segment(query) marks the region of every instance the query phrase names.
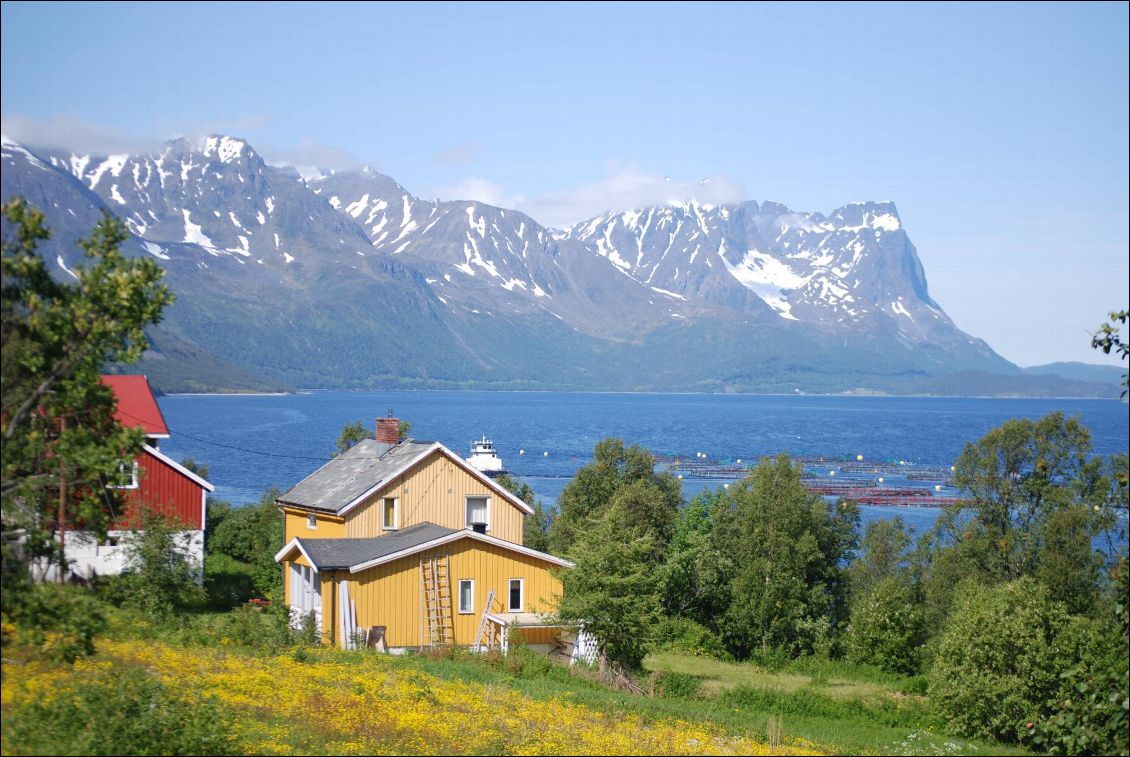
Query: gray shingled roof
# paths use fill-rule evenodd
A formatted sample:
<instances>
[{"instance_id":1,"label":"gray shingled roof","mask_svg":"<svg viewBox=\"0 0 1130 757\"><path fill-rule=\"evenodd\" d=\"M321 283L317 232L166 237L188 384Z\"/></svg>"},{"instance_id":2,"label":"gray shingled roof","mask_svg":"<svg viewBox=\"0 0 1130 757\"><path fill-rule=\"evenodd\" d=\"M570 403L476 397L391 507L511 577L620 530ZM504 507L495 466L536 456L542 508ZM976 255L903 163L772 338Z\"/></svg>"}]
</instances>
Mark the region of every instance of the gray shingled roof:
<instances>
[{"instance_id":1,"label":"gray shingled roof","mask_svg":"<svg viewBox=\"0 0 1130 757\"><path fill-rule=\"evenodd\" d=\"M319 570L347 569L355 565L418 546L433 540L455 533L455 529L449 529L429 523L424 523L392 533L373 538L354 538L298 539L301 547Z\"/></svg>"},{"instance_id":2,"label":"gray shingled roof","mask_svg":"<svg viewBox=\"0 0 1130 757\"><path fill-rule=\"evenodd\" d=\"M358 497L388 478L407 463L430 447L433 443L408 440L394 446L369 439L360 442L344 453L330 461L279 497L278 501L324 511L336 513Z\"/></svg>"}]
</instances>

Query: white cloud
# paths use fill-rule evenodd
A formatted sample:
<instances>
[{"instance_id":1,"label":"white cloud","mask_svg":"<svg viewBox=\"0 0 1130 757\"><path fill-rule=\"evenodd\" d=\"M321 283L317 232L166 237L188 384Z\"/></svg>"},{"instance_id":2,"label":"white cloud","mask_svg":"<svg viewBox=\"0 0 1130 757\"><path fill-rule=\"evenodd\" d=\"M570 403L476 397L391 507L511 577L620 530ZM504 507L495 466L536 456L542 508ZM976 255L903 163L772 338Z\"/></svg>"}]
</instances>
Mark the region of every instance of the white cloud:
<instances>
[{"instance_id":1,"label":"white cloud","mask_svg":"<svg viewBox=\"0 0 1130 757\"><path fill-rule=\"evenodd\" d=\"M469 139L437 152L432 157L433 164L443 166L463 166L471 164L476 160L483 149L483 145L475 140Z\"/></svg>"},{"instance_id":2,"label":"white cloud","mask_svg":"<svg viewBox=\"0 0 1130 757\"><path fill-rule=\"evenodd\" d=\"M693 199L703 203L720 204L740 202L746 198L743 186L729 177L711 177L699 180L681 180L648 172L632 167L613 167L604 179L573 188L536 197L520 203L516 206L542 223L554 227L563 228L611 210L627 210L649 206L683 202Z\"/></svg>"},{"instance_id":3,"label":"white cloud","mask_svg":"<svg viewBox=\"0 0 1130 757\"><path fill-rule=\"evenodd\" d=\"M656 205L681 203L694 199L702 203L725 204L740 202L746 198L743 186L728 177L710 177L699 180L681 180L643 171L637 168L612 166L604 179L573 188L533 197L518 193L512 194L500 185L482 177L470 177L435 190L430 195L446 200L474 200L499 207L517 209L529 215L540 223L555 228L564 228L612 210L621 211Z\"/></svg>"},{"instance_id":4,"label":"white cloud","mask_svg":"<svg viewBox=\"0 0 1130 757\"><path fill-rule=\"evenodd\" d=\"M261 150L265 160L272 165L295 167L301 175L309 177L325 171L337 171L362 168L363 161L346 150L333 146L307 140L303 140L296 148L277 149L268 146Z\"/></svg>"},{"instance_id":5,"label":"white cloud","mask_svg":"<svg viewBox=\"0 0 1130 757\"><path fill-rule=\"evenodd\" d=\"M525 198L521 195L510 195L506 193L503 187L487 179L480 177L469 177L454 184L436 189L432 194L442 200L473 200L497 207L521 209Z\"/></svg>"},{"instance_id":6,"label":"white cloud","mask_svg":"<svg viewBox=\"0 0 1130 757\"><path fill-rule=\"evenodd\" d=\"M162 140L130 134L120 130L104 127L66 116L58 116L45 120L32 118L21 114L4 113L1 117L3 134L22 144L36 148L69 151L79 154L148 153L158 149Z\"/></svg>"}]
</instances>

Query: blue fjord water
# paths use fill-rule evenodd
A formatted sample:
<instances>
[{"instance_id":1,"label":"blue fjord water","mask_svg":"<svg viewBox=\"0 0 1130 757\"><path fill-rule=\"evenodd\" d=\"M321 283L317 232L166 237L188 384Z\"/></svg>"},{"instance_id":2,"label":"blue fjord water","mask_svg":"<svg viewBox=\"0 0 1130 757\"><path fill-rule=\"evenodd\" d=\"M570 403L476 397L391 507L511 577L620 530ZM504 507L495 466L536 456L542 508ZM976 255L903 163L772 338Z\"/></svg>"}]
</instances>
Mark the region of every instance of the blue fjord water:
<instances>
[{"instance_id":1,"label":"blue fjord water","mask_svg":"<svg viewBox=\"0 0 1130 757\"><path fill-rule=\"evenodd\" d=\"M693 457L699 451L716 460L750 460L783 452L796 456L856 457L879 461L903 461L920 466L949 467L966 444L1013 417L1037 418L1056 410L1079 417L1092 433L1095 453L1105 455L1128 451L1128 405L1111 400L579 393L430 391L357 393L323 392L293 395L172 395L158 400L172 433L161 449L177 460L189 457L209 465L209 479L217 486L213 498L241 504L257 500L269 486L289 488L328 460L342 426L358 419L371 426L376 416L390 413L412 424L411 437L438 441L466 456L472 438L491 437L508 470L528 482L544 502L551 503L578 468L591 461L593 446L601 439L613 435L661 454ZM929 528L938 512L931 508L864 507L864 521L901 515L920 532ZM686 480L683 489L689 498L704 488L720 486L723 481Z\"/></svg>"}]
</instances>

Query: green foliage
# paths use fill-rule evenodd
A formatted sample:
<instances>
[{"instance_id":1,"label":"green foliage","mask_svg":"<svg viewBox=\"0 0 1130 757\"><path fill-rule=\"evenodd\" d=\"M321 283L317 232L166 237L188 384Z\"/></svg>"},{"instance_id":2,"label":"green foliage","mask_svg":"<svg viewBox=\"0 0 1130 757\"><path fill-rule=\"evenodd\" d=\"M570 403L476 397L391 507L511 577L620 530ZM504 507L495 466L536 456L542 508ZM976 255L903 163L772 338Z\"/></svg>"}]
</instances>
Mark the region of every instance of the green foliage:
<instances>
[{"instance_id":1,"label":"green foliage","mask_svg":"<svg viewBox=\"0 0 1130 757\"><path fill-rule=\"evenodd\" d=\"M1057 697L1047 704L1054 714L1033 724L1029 731L1032 743L1038 750L1053 754L1077 755L1090 754L1127 754L1130 749L1128 734L1130 727L1130 631L1127 608L1129 585L1127 563L1123 556L1110 589L1103 620L1105 624L1101 641L1089 650L1082 664L1061 674L1060 691Z\"/></svg>"},{"instance_id":2,"label":"green foliage","mask_svg":"<svg viewBox=\"0 0 1130 757\"><path fill-rule=\"evenodd\" d=\"M698 696L704 679L690 674L668 671L660 671L654 674L653 681L656 693L664 697L688 699Z\"/></svg>"},{"instance_id":3,"label":"green foliage","mask_svg":"<svg viewBox=\"0 0 1130 757\"><path fill-rule=\"evenodd\" d=\"M1115 324L1120 323L1124 326L1130 316L1130 311L1123 310L1109 312L1110 321L1101 325L1092 337L1092 348L1101 349L1105 354L1109 354L1113 351L1124 361L1130 354L1130 343L1123 341L1120 331L1121 327ZM1122 378L1123 388L1120 396L1125 397L1130 386L1128 375L1124 374Z\"/></svg>"},{"instance_id":4,"label":"green foliage","mask_svg":"<svg viewBox=\"0 0 1130 757\"><path fill-rule=\"evenodd\" d=\"M281 569L274 561L274 556L284 541L284 521L275 501L280 492L275 488L270 488L257 503L236 509L228 508L210 509L209 519L214 526L206 545L209 554L225 555L247 567L255 593L277 603L283 600L283 582ZM224 563L215 563L217 568L232 568Z\"/></svg>"},{"instance_id":5,"label":"green foliage","mask_svg":"<svg viewBox=\"0 0 1130 757\"><path fill-rule=\"evenodd\" d=\"M106 620L102 605L85 590L77 587L51 584L28 584L15 593L5 592L3 616L17 627L21 643L35 648L38 653L49 659L70 662L94 652L94 638L105 628Z\"/></svg>"},{"instance_id":6,"label":"green foliage","mask_svg":"<svg viewBox=\"0 0 1130 757\"><path fill-rule=\"evenodd\" d=\"M564 622L581 624L597 638L602 662L606 659L627 669L638 669L646 653L648 632L660 615L656 574L649 562L655 550L654 539L649 532L641 533L623 506L613 506L589 521L574 542L568 556L577 566L560 573L564 593L557 612Z\"/></svg>"},{"instance_id":7,"label":"green foliage","mask_svg":"<svg viewBox=\"0 0 1130 757\"><path fill-rule=\"evenodd\" d=\"M125 540L127 563L123 574L112 580L111 598L124 606L138 611L155 619L169 619L176 609L199 603L206 597L198 583L203 567L197 564L186 550L192 533L184 530L181 524L153 509L141 511L141 520Z\"/></svg>"},{"instance_id":8,"label":"green foliage","mask_svg":"<svg viewBox=\"0 0 1130 757\"><path fill-rule=\"evenodd\" d=\"M335 450L335 454L340 454L346 451L362 440L373 438L373 433L362 421L358 420L347 424L342 429L338 438Z\"/></svg>"},{"instance_id":9,"label":"green foliage","mask_svg":"<svg viewBox=\"0 0 1130 757\"><path fill-rule=\"evenodd\" d=\"M853 602L851 621L846 634L846 646L849 659L855 662L874 665L888 672L910 675L919 670L921 646L924 641L925 631L923 611L914 592L907 582L897 577L887 577Z\"/></svg>"},{"instance_id":10,"label":"green foliage","mask_svg":"<svg viewBox=\"0 0 1130 757\"><path fill-rule=\"evenodd\" d=\"M234 747L232 718L212 700L170 691L143 669L110 670L65 687L50 698L25 698L15 703L3 718L4 754L171 755L219 755L231 753Z\"/></svg>"},{"instance_id":11,"label":"green foliage","mask_svg":"<svg viewBox=\"0 0 1130 757\"><path fill-rule=\"evenodd\" d=\"M888 579L905 575L904 565L905 555L912 542L904 522L900 515L894 518L875 521L868 524L861 545L859 557L851 563L848 570L852 594L857 597L870 594L876 586Z\"/></svg>"},{"instance_id":12,"label":"green foliage","mask_svg":"<svg viewBox=\"0 0 1130 757\"><path fill-rule=\"evenodd\" d=\"M550 532L550 544L555 554L567 554L573 543L587 526L589 519L599 517L616 503L625 509L635 527L650 534L653 540L653 551L649 558L653 565L659 564L671 539L682 498L680 482L670 473L656 474L654 457L646 450L636 445L625 447L621 439L606 438L595 445L593 463L580 469L557 500L558 513Z\"/></svg>"},{"instance_id":13,"label":"green foliage","mask_svg":"<svg viewBox=\"0 0 1130 757\"><path fill-rule=\"evenodd\" d=\"M994 587L978 588L965 584L953 614L941 638L929 674L929 694L936 708L952 728L965 735L990 737L1009 742L1018 742L1028 736L1028 722L1038 722L1050 713L1047 703L1060 691L1060 673L1076 666L1097 638L1089 621L1069 615L1066 606L1053 600L1045 587L1032 578L1023 578Z\"/></svg>"},{"instance_id":14,"label":"green foliage","mask_svg":"<svg viewBox=\"0 0 1130 757\"><path fill-rule=\"evenodd\" d=\"M547 509L541 501L536 496L529 484L507 474L503 474L496 477L495 481L523 501L533 509L533 513L524 517L523 524L523 545L529 548L544 552L549 552L550 546L549 534L553 521L553 512Z\"/></svg>"},{"instance_id":15,"label":"green foliage","mask_svg":"<svg viewBox=\"0 0 1130 757\"><path fill-rule=\"evenodd\" d=\"M734 564L731 558L719 548L713 534L713 512L725 502L721 491L705 491L680 511L666 562L660 569L661 594L666 612L671 615L685 617L716 630L718 620L725 612L731 601L730 584L734 571Z\"/></svg>"},{"instance_id":16,"label":"green foliage","mask_svg":"<svg viewBox=\"0 0 1130 757\"><path fill-rule=\"evenodd\" d=\"M975 443L967 444L956 465L955 483L969 498L946 507L920 553L920 571L929 604L927 621L931 623L948 612L955 586L966 577L985 584L1004 582L1025 576L1037 577L1048 585L1054 599L1066 603L1072 612L1088 612L1097 600L1100 570L1111 556L1093 548L1095 538L1115 524L1111 481L1103 475L1104 462L1091 454L1090 432L1077 420L1056 412L1036 421L1025 419L1010 420Z\"/></svg>"},{"instance_id":17,"label":"green foliage","mask_svg":"<svg viewBox=\"0 0 1130 757\"><path fill-rule=\"evenodd\" d=\"M846 619L846 574L840 563L855 551L858 508L846 501L830 507L819 496L807 492L801 482L801 468L783 454L773 461L763 459L748 478L730 487L716 516L715 531L718 546L735 567L731 588L732 600L720 623L729 649L738 657L748 656L754 649L781 648L795 655L828 646L831 631Z\"/></svg>"},{"instance_id":18,"label":"green foliage","mask_svg":"<svg viewBox=\"0 0 1130 757\"><path fill-rule=\"evenodd\" d=\"M87 263L73 267L75 282L55 280L35 247L49 236L42 214L18 197L3 204L2 283L0 294L2 401L2 477L3 531L21 529L26 533L20 555L5 547L3 561L26 562L42 555L61 560L55 533L61 477L67 486L66 522L73 528L82 528L104 537L107 526L121 511L119 492L106 485L123 482L119 465L132 459L145 441L142 431L124 428L115 422L113 393L98 380L101 369L111 362L136 362L147 344L142 328L157 321L174 296L162 282L163 270L149 259L123 257L118 248L128 235L122 224L107 212L89 238L80 241Z\"/></svg>"},{"instance_id":19,"label":"green foliage","mask_svg":"<svg viewBox=\"0 0 1130 757\"><path fill-rule=\"evenodd\" d=\"M689 618L683 617L664 617L652 628L651 639L651 647L653 651L672 651L695 656L703 656L728 661L733 659L718 635L710 629Z\"/></svg>"},{"instance_id":20,"label":"green foliage","mask_svg":"<svg viewBox=\"0 0 1130 757\"><path fill-rule=\"evenodd\" d=\"M244 604L252 598L258 596L251 566L222 553L205 554L204 567L204 587L209 604L217 609L228 610Z\"/></svg>"}]
</instances>

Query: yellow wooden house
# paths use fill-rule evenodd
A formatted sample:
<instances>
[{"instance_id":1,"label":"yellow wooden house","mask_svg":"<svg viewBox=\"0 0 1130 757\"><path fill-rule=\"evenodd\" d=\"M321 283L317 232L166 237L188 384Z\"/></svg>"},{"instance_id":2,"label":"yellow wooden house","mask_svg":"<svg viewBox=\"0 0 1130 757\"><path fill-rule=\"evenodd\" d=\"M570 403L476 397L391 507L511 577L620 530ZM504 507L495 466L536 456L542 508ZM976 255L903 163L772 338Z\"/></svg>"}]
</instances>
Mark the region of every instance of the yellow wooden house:
<instances>
[{"instance_id":1,"label":"yellow wooden house","mask_svg":"<svg viewBox=\"0 0 1130 757\"><path fill-rule=\"evenodd\" d=\"M551 616L562 591L554 570L572 566L567 560L522 546L524 518L533 512L528 505L438 442L398 441L395 418L378 419L377 440L364 440L312 473L276 500L285 517L285 546L275 555L284 572L286 601L295 617L312 616L325 642L348 646L360 638L391 651L439 645L504 648L510 631L519 628L526 643L552 645L560 636Z\"/></svg>"}]
</instances>

